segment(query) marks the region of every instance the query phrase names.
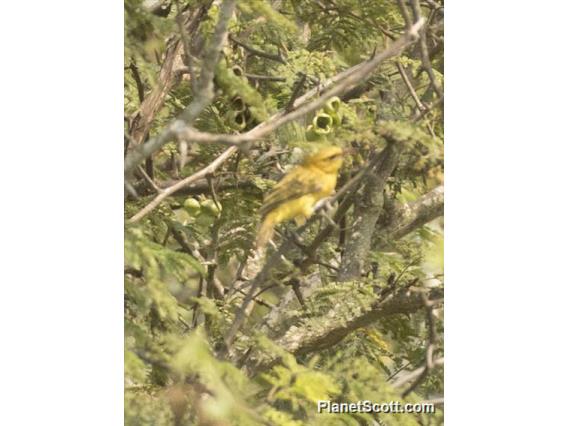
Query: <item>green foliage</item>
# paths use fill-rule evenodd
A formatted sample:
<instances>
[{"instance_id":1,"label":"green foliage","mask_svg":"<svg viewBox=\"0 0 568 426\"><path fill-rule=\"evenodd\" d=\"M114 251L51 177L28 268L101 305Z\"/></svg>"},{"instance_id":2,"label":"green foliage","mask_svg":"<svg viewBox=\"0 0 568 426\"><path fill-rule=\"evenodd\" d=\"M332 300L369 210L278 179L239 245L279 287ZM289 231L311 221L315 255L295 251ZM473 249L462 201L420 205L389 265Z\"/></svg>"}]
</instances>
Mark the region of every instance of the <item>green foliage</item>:
<instances>
[{"instance_id":1,"label":"green foliage","mask_svg":"<svg viewBox=\"0 0 568 426\"><path fill-rule=\"evenodd\" d=\"M414 202L443 181L443 113L435 106L419 120L414 119L420 112L395 64L399 60L421 101L428 104L437 99L418 54L410 48L397 58L387 61L363 84L327 102L321 109L281 127L237 153L213 173L169 196L143 219L125 228L125 424L130 425L403 425L443 425L443 407L432 414L317 413L317 401L418 402L443 395L443 369L435 369L404 399L401 393L410 386L394 387L395 379L423 365L430 332L427 313L422 307L409 314L394 314L357 326L331 344L315 344L310 350L294 351L298 338L311 339L330 329L341 330L396 293L443 289L443 219L434 220L399 239L386 241L381 231L394 204ZM214 98L193 124L197 129L212 133L236 133L247 131L289 105L290 100L380 51L403 31L404 23L396 2L381 0L338 0L321 2L242 0L229 24L229 34L249 47L228 41L215 68ZM384 190L385 205L359 276L342 283L338 276L345 247L356 218L351 208L314 254L305 249L329 223L324 217L308 226L280 266L272 269L258 290L257 302L229 351L224 342L250 286L243 265L251 259L263 197L305 153L327 143L354 148L355 153L345 159L338 186L342 186L366 164L370 156L394 141L405 148ZM125 0L125 115L131 119L140 113L139 83L146 97L159 87L165 51L178 40L177 5L167 17L152 14L141 0ZM180 168L176 141L163 146L144 167L161 189L197 172L217 158L228 147L217 144L190 144L186 164ZM180 1L181 9L192 11L201 6L204 13L194 32L188 35L198 76L219 15L219 2ZM151 122L150 136L157 134L195 98L190 76L179 74ZM126 197L125 218L131 218L153 199L157 192L137 170L132 180L139 198ZM435 309L437 336L434 357L443 356L443 306ZM278 227L274 240L277 245L291 236L297 225L288 222ZM443 53L432 53L433 71L439 84L443 84ZM297 282L305 299L301 305L291 288ZM429 28L429 42L442 40L440 31ZM254 53L250 49L280 56L277 61ZM361 201L362 191L353 190L354 200Z\"/></svg>"},{"instance_id":2,"label":"green foliage","mask_svg":"<svg viewBox=\"0 0 568 426\"><path fill-rule=\"evenodd\" d=\"M278 28L278 32L291 34L289 35L292 36L297 32L297 27L293 22L280 13L278 13L266 0L247 0L239 2L238 7L245 16L245 20L247 15L253 17L262 17L270 24L276 28Z\"/></svg>"},{"instance_id":3,"label":"green foliage","mask_svg":"<svg viewBox=\"0 0 568 426\"><path fill-rule=\"evenodd\" d=\"M247 83L246 79L236 76L232 69L228 68L224 61L220 61L217 66L216 73L216 81L220 88L222 88L229 98L233 98L238 95L249 109L252 117L259 121L262 121L268 118L268 113L262 96L252 87Z\"/></svg>"}]
</instances>

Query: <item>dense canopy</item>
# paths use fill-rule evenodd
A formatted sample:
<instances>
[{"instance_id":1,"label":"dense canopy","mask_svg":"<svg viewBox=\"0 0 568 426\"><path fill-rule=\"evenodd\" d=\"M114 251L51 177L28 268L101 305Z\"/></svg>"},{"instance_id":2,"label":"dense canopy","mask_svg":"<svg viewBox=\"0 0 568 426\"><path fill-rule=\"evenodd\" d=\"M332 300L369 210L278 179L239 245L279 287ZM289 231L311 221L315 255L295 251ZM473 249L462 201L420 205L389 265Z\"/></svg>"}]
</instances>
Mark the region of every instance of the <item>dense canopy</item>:
<instances>
[{"instance_id":1,"label":"dense canopy","mask_svg":"<svg viewBox=\"0 0 568 426\"><path fill-rule=\"evenodd\" d=\"M167 0L157 1L125 0L125 421L127 425L443 425L443 45L443 0L335 0L331 1L265 0ZM331 145L350 149L339 173L335 195L301 226L292 221L279 224L265 253L254 252L264 195L308 153ZM379 404L394 402L435 408L435 413L318 412L318 401L348 403L367 400Z\"/></svg>"}]
</instances>

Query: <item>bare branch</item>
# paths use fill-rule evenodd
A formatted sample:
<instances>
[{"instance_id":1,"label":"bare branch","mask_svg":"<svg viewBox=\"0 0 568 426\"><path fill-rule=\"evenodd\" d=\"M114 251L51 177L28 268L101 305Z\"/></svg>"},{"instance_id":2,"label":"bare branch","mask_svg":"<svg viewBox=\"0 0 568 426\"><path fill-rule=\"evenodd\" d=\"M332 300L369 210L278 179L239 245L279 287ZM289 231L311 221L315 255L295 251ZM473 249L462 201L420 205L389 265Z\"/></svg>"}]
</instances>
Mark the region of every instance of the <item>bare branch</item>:
<instances>
[{"instance_id":1,"label":"bare branch","mask_svg":"<svg viewBox=\"0 0 568 426\"><path fill-rule=\"evenodd\" d=\"M141 104L144 100L144 85L141 79L138 68L135 62L132 62L129 66L129 68L132 72L133 77L135 81L137 89L139 101Z\"/></svg>"},{"instance_id":2,"label":"bare branch","mask_svg":"<svg viewBox=\"0 0 568 426\"><path fill-rule=\"evenodd\" d=\"M286 64L286 62L279 52L278 54L274 54L258 50L243 42L231 35L229 35L229 39L234 43L242 47L250 53L250 54L268 59L284 64Z\"/></svg>"},{"instance_id":3,"label":"bare branch","mask_svg":"<svg viewBox=\"0 0 568 426\"><path fill-rule=\"evenodd\" d=\"M425 370L425 366L422 366L407 374L400 377L400 378L393 382L393 387L398 388L403 386L407 383L414 380L422 375ZM432 361L432 367L444 366L444 358L442 357Z\"/></svg>"},{"instance_id":4,"label":"bare branch","mask_svg":"<svg viewBox=\"0 0 568 426\"><path fill-rule=\"evenodd\" d=\"M287 78L282 77L263 75L251 74L245 73L244 76L252 80L261 80L268 81L285 82Z\"/></svg>"},{"instance_id":5,"label":"bare branch","mask_svg":"<svg viewBox=\"0 0 568 426\"><path fill-rule=\"evenodd\" d=\"M185 18L178 0L175 0L176 6L178 14L175 19L178 26L179 31L181 40L183 45L184 53L186 58L187 70L189 74L190 78L190 82L194 90L196 89L196 76L190 41L188 35L188 30L186 26Z\"/></svg>"},{"instance_id":6,"label":"bare branch","mask_svg":"<svg viewBox=\"0 0 568 426\"><path fill-rule=\"evenodd\" d=\"M435 327L435 321L434 308L436 303L429 301L425 293L421 293L422 300L427 312L428 330L429 328L428 341L425 354L424 370L416 379L409 388L408 388L403 392L402 397L406 397L420 385L425 379L434 366L433 355L437 342L438 336Z\"/></svg>"},{"instance_id":7,"label":"bare branch","mask_svg":"<svg viewBox=\"0 0 568 426\"><path fill-rule=\"evenodd\" d=\"M138 170L141 175L142 175L144 179L150 186L155 192L159 193L162 191L150 177L146 172L141 166L138 166Z\"/></svg>"},{"instance_id":8,"label":"bare branch","mask_svg":"<svg viewBox=\"0 0 568 426\"><path fill-rule=\"evenodd\" d=\"M214 71L220 56L221 51L227 37L228 31L228 23L234 12L236 0L224 0L220 7L219 16L215 31L204 55L199 79L197 85L197 93L194 93L194 99L184 110L180 115L180 119L186 123L191 124L203 110L212 100L214 95L213 84Z\"/></svg>"},{"instance_id":9,"label":"bare branch","mask_svg":"<svg viewBox=\"0 0 568 426\"><path fill-rule=\"evenodd\" d=\"M409 29L412 25L412 21L407 7L405 3L406 0L398 0L399 7L401 11L401 13L405 22L406 29Z\"/></svg>"},{"instance_id":10,"label":"bare branch","mask_svg":"<svg viewBox=\"0 0 568 426\"><path fill-rule=\"evenodd\" d=\"M228 23L233 14L235 6L236 0L224 0L220 8L219 19L216 26L215 31L204 55L201 70L200 77L196 85L197 91L194 95L193 101L189 104L175 121L156 137L149 140L145 143L136 147L128 154L125 160L125 170L127 173L134 169L139 163L159 149L166 143L173 139L176 134L174 130L176 123L180 121L190 126L197 117L209 104L213 98L214 93L213 88L213 82L214 70L219 58L221 50L227 36ZM180 54L183 49L183 43L179 43L179 38L176 47Z\"/></svg>"},{"instance_id":11,"label":"bare branch","mask_svg":"<svg viewBox=\"0 0 568 426\"><path fill-rule=\"evenodd\" d=\"M435 188L415 201L407 204L401 204L396 206L386 219L380 221L377 226L377 231L378 244L377 249L381 250L389 247L390 242L399 239L434 219L443 215L444 211L444 186L442 185Z\"/></svg>"},{"instance_id":12,"label":"bare branch","mask_svg":"<svg viewBox=\"0 0 568 426\"><path fill-rule=\"evenodd\" d=\"M402 79L410 93L412 97L417 105L418 109L421 111L425 110L426 108L421 101L418 96L408 77L404 68L398 60L396 64L396 65L400 75L401 75Z\"/></svg>"},{"instance_id":13,"label":"bare branch","mask_svg":"<svg viewBox=\"0 0 568 426\"><path fill-rule=\"evenodd\" d=\"M143 143L147 136L151 126L157 113L164 104L166 96L179 80L178 74L176 72L176 63L181 62L181 54L182 50L178 40L173 40L169 45L166 51L164 60L161 67L156 86L145 96L144 95L136 115L132 118L130 132L135 147Z\"/></svg>"},{"instance_id":14,"label":"bare branch","mask_svg":"<svg viewBox=\"0 0 568 426\"><path fill-rule=\"evenodd\" d=\"M305 322L289 327L284 335L276 339L276 343L285 350L297 356L311 353L328 348L338 343L355 330L369 325L383 318L399 314L409 314L417 312L424 307L422 295L407 288L404 288L373 303L367 308L349 306L349 300L332 308L317 322ZM247 365L251 370L259 371L273 364L276 359L270 355L264 355L259 358L251 357ZM436 288L430 291L430 297L439 298L444 290Z\"/></svg>"},{"instance_id":15,"label":"bare branch","mask_svg":"<svg viewBox=\"0 0 568 426\"><path fill-rule=\"evenodd\" d=\"M156 85L148 94L143 97L138 111L131 121L130 132L135 147L140 146L146 140L152 124L158 112L164 104L167 94L181 81L181 77L184 66L181 56L183 48L179 37L175 37L169 43L161 66ZM201 7L188 14L187 18L189 22L188 27L188 31L195 31L202 17L206 13L207 7Z\"/></svg>"},{"instance_id":16,"label":"bare branch","mask_svg":"<svg viewBox=\"0 0 568 426\"><path fill-rule=\"evenodd\" d=\"M152 201L127 221L130 223L135 223L144 217L154 209L166 198L182 188L189 185L194 182L204 178L209 174L214 172L220 166L234 153L237 151L237 147L231 147L226 150L210 164L204 168L190 176L183 179L171 186L162 190Z\"/></svg>"},{"instance_id":17,"label":"bare branch","mask_svg":"<svg viewBox=\"0 0 568 426\"><path fill-rule=\"evenodd\" d=\"M421 54L422 64L428 75L431 82L432 86L438 97L438 98L442 98L443 94L442 90L439 85L434 74L428 50L426 35L426 31L422 27L420 31L421 35L419 43L420 49ZM412 6L416 21L422 20L420 9L420 5L419 0L412 0Z\"/></svg>"},{"instance_id":18,"label":"bare branch","mask_svg":"<svg viewBox=\"0 0 568 426\"><path fill-rule=\"evenodd\" d=\"M413 116L412 122L416 122L420 120L425 117L428 113L436 107L440 105L443 105L444 99L444 97L442 97L430 104L425 104L425 109L422 111L417 111L417 113L414 118Z\"/></svg>"},{"instance_id":19,"label":"bare branch","mask_svg":"<svg viewBox=\"0 0 568 426\"><path fill-rule=\"evenodd\" d=\"M423 18L406 33L383 52L371 58L336 75L296 100L291 111L282 110L254 128L247 132L235 135L227 134L212 134L198 131L190 126L187 117L194 117L193 113L188 112L184 113L182 119L175 120L159 135L130 153L125 160L125 170L127 174L134 167L166 143L176 137L190 142L213 143L219 143L231 145L239 145L260 139L285 124L301 117L322 107L328 99L341 94L354 87L366 81L376 67L386 60L401 53L403 49L415 42L418 36L418 32L424 23ZM319 97L309 103L309 99L319 94ZM196 112L196 107L191 107L194 102L187 108Z\"/></svg>"}]
</instances>

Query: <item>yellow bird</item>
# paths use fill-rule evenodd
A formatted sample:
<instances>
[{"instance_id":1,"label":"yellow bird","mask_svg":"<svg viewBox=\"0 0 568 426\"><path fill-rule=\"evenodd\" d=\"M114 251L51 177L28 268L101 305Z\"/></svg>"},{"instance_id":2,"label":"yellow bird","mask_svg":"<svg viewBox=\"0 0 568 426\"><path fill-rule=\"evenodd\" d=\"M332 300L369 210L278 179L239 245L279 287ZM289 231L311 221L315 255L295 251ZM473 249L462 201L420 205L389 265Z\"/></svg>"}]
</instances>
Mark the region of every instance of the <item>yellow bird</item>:
<instances>
[{"instance_id":1,"label":"yellow bird","mask_svg":"<svg viewBox=\"0 0 568 426\"><path fill-rule=\"evenodd\" d=\"M257 250L263 249L272 237L275 225L293 218L299 226L304 224L308 218L312 215L317 202L331 195L334 191L336 184L338 172L342 165L345 151L338 147L326 147L310 155L306 156L302 163L291 170L282 180L278 182L270 193L265 197L263 205L260 210L263 220L258 233L256 244Z\"/></svg>"}]
</instances>

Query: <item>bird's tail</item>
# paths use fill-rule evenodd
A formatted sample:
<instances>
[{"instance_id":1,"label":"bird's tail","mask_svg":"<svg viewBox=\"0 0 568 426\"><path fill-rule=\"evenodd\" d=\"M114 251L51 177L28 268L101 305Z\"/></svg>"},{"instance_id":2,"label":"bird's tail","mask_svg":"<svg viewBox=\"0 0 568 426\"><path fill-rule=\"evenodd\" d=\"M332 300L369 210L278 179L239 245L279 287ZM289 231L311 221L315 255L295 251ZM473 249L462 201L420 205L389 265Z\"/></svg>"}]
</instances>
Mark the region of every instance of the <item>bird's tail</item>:
<instances>
[{"instance_id":1,"label":"bird's tail","mask_svg":"<svg viewBox=\"0 0 568 426\"><path fill-rule=\"evenodd\" d=\"M272 237L274 232L275 220L273 215L269 213L264 219L258 231L256 242L256 249L260 251L264 249L269 241Z\"/></svg>"}]
</instances>

